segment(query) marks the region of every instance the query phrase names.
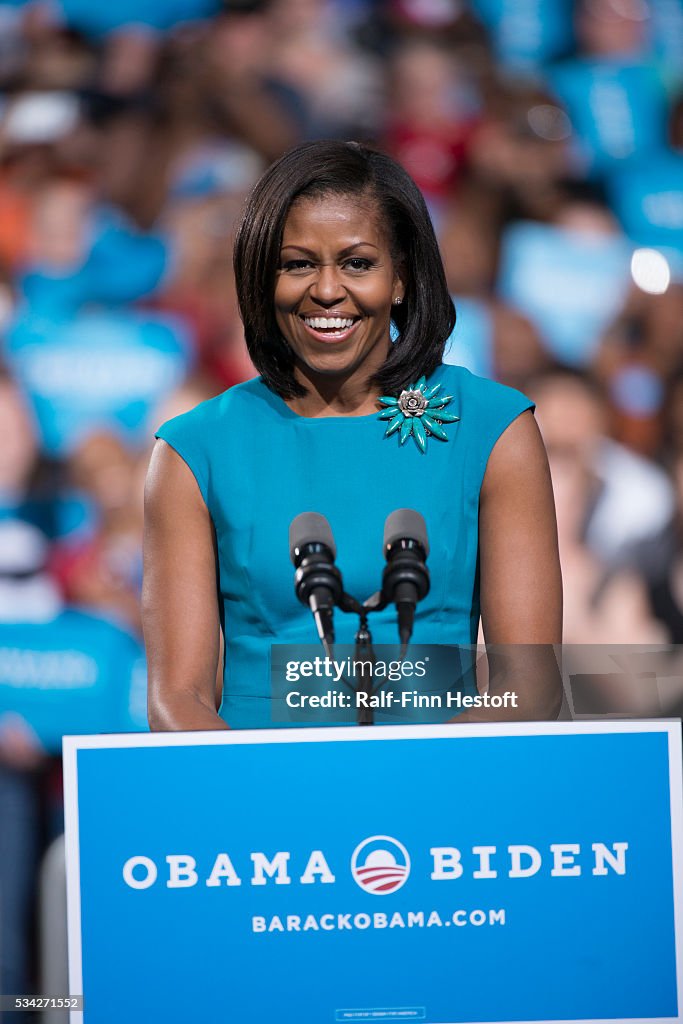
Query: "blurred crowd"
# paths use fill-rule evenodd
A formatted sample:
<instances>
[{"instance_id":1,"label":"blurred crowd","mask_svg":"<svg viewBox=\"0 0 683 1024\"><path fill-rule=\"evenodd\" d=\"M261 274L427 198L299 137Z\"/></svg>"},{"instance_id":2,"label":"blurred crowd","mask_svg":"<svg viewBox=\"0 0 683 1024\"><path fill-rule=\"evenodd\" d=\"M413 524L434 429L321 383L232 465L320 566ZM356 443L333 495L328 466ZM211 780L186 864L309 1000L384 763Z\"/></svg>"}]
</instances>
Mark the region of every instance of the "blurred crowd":
<instances>
[{"instance_id":1,"label":"blurred crowd","mask_svg":"<svg viewBox=\"0 0 683 1024\"><path fill-rule=\"evenodd\" d=\"M140 621L143 483L156 425L253 374L238 317L231 266L231 237L246 194L266 165L301 140L335 137L364 141L394 155L424 192L437 231L459 318L445 358L530 393L547 446L556 496L565 589L566 643L683 643L683 0L150 0L103 5L92 0L5 0L0 7L0 897L5 902L0 935L0 991L28 992L26 941L30 888L16 877L29 878L39 849L38 800L44 838L60 830L57 755L62 733L145 729L145 677Z\"/></svg>"}]
</instances>

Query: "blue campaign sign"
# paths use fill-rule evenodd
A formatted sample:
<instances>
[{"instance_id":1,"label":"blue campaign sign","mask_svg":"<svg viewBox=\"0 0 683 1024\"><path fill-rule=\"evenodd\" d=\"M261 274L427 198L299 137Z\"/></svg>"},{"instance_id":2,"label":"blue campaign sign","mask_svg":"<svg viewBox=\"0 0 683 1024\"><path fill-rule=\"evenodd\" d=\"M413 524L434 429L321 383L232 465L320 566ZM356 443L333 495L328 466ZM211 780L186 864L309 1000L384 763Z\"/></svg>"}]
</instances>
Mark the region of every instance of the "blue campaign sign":
<instances>
[{"instance_id":1,"label":"blue campaign sign","mask_svg":"<svg viewBox=\"0 0 683 1024\"><path fill-rule=\"evenodd\" d=\"M672 248L683 254L683 154L675 151L664 150L643 160L635 161L615 172L610 178L608 184L613 208L630 238L639 245Z\"/></svg>"},{"instance_id":2,"label":"blue campaign sign","mask_svg":"<svg viewBox=\"0 0 683 1024\"><path fill-rule=\"evenodd\" d=\"M660 72L654 65L623 60L595 60L588 58L578 58L559 65L549 73L549 83L568 111L574 130L578 157L589 170L599 173L610 169L614 162L655 151L665 145L668 110L668 98Z\"/></svg>"},{"instance_id":3,"label":"blue campaign sign","mask_svg":"<svg viewBox=\"0 0 683 1024\"><path fill-rule=\"evenodd\" d=\"M162 236L140 231L115 208L102 204L91 209L84 228L84 246L80 258L72 266L57 268L38 262L29 263L18 279L18 289L24 305L28 307L34 317L55 318L74 315L78 309L86 305L115 305L133 302L153 292L161 283L170 261L169 245Z\"/></svg>"},{"instance_id":4,"label":"blue campaign sign","mask_svg":"<svg viewBox=\"0 0 683 1024\"><path fill-rule=\"evenodd\" d=\"M82 311L72 317L43 318L27 310L14 322L7 339L7 357L31 404L40 432L42 446L47 453L59 457L67 455L91 432L104 429L115 432L131 445L147 443L150 437L148 418L152 409L182 381L193 358L183 325L175 318L151 312L117 311Z\"/></svg>"},{"instance_id":5,"label":"blue campaign sign","mask_svg":"<svg viewBox=\"0 0 683 1024\"><path fill-rule=\"evenodd\" d=\"M491 34L497 56L506 65L516 67L538 65L562 55L570 49L573 43L572 4L569 0L472 0L472 6Z\"/></svg>"},{"instance_id":6,"label":"blue campaign sign","mask_svg":"<svg viewBox=\"0 0 683 1024\"><path fill-rule=\"evenodd\" d=\"M63 735L77 731L86 733L121 732L146 729L146 671L141 643L129 633L100 617L75 609L67 609L47 622L0 622L0 720L5 713L21 716L31 727L46 750L54 754L60 753Z\"/></svg>"},{"instance_id":7,"label":"blue campaign sign","mask_svg":"<svg viewBox=\"0 0 683 1024\"><path fill-rule=\"evenodd\" d=\"M621 309L631 285L630 266L633 246L620 234L602 236L566 229L556 225L519 221L505 228L502 241L498 285L499 295L534 322L549 352L559 361L575 366L586 366L597 352L602 333Z\"/></svg>"},{"instance_id":8,"label":"blue campaign sign","mask_svg":"<svg viewBox=\"0 0 683 1024\"><path fill-rule=\"evenodd\" d=\"M459 1022L681 1020L683 920L680 721L276 730L65 739L70 992L85 995L85 1010L71 1017L86 1024L285 1022L414 1020L442 1024Z\"/></svg>"}]
</instances>

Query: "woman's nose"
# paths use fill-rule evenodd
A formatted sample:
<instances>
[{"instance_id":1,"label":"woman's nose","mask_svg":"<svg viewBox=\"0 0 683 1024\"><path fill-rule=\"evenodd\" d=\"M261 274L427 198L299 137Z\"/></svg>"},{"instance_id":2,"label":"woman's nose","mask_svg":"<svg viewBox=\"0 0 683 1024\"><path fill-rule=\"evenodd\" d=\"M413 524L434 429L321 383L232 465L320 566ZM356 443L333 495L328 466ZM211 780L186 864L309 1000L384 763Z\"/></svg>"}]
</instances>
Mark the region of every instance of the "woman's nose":
<instances>
[{"instance_id":1,"label":"woman's nose","mask_svg":"<svg viewBox=\"0 0 683 1024\"><path fill-rule=\"evenodd\" d=\"M345 296L345 289L339 275L339 268L334 265L319 265L317 276L310 289L311 298L318 301L322 304L334 304Z\"/></svg>"}]
</instances>

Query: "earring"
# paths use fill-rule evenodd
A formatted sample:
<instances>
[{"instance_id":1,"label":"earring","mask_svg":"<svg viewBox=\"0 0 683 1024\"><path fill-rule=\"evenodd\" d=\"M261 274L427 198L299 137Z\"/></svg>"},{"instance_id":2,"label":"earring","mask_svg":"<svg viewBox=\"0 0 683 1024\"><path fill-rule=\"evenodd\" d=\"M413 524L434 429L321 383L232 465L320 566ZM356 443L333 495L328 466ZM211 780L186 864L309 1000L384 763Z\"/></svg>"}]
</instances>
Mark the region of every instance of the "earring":
<instances>
[{"instance_id":1,"label":"earring","mask_svg":"<svg viewBox=\"0 0 683 1024\"><path fill-rule=\"evenodd\" d=\"M402 298L399 296L394 299L394 305L400 305L402 302Z\"/></svg>"}]
</instances>

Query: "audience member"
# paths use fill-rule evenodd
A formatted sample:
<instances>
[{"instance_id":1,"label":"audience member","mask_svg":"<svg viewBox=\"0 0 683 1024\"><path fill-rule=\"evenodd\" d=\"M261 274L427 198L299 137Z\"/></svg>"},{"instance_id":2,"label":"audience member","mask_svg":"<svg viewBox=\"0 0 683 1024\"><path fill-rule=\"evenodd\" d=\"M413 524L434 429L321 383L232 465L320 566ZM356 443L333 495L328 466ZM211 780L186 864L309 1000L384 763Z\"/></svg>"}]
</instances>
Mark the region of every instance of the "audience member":
<instances>
[{"instance_id":1,"label":"audience member","mask_svg":"<svg viewBox=\"0 0 683 1024\"><path fill-rule=\"evenodd\" d=\"M610 438L608 406L598 385L578 373L567 370L551 371L534 381L529 390L537 403L537 418L551 460L561 455L570 457L577 468L571 482L592 483L591 497L582 504L581 510L585 517L580 533L587 546L606 566L616 568L629 564L629 552L635 543L655 535L670 519L674 506L673 490L664 470Z\"/></svg>"}]
</instances>

